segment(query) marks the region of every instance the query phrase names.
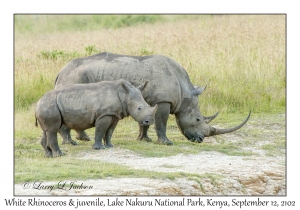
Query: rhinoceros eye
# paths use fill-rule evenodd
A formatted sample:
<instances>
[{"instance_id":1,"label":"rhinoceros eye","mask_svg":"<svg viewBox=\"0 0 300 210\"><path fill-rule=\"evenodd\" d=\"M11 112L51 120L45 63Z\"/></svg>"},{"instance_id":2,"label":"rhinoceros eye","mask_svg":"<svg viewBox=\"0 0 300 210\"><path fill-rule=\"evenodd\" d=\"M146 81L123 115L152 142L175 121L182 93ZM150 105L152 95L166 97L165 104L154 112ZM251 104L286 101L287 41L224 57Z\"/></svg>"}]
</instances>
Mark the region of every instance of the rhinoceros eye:
<instances>
[{"instance_id":1,"label":"rhinoceros eye","mask_svg":"<svg viewBox=\"0 0 300 210\"><path fill-rule=\"evenodd\" d=\"M200 118L196 118L196 121L199 122L200 120Z\"/></svg>"},{"instance_id":2,"label":"rhinoceros eye","mask_svg":"<svg viewBox=\"0 0 300 210\"><path fill-rule=\"evenodd\" d=\"M141 109L141 107L138 107L138 111L142 110Z\"/></svg>"}]
</instances>

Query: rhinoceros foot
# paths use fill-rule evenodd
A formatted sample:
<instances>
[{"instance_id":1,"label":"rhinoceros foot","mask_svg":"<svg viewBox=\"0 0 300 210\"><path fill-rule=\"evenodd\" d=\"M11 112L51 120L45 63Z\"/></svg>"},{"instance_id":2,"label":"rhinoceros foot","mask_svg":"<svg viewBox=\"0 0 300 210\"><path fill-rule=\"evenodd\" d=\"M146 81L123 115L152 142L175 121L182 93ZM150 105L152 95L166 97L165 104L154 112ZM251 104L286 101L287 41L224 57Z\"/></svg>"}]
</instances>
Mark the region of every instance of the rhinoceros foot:
<instances>
[{"instance_id":1,"label":"rhinoceros foot","mask_svg":"<svg viewBox=\"0 0 300 210\"><path fill-rule=\"evenodd\" d=\"M169 146L174 144L166 137L162 138L158 138L157 143L160 144L164 145L168 145Z\"/></svg>"},{"instance_id":2,"label":"rhinoceros foot","mask_svg":"<svg viewBox=\"0 0 300 210\"><path fill-rule=\"evenodd\" d=\"M76 139L78 140L87 141L91 141L90 137L83 131L84 132L81 132L77 133Z\"/></svg>"},{"instance_id":3,"label":"rhinoceros foot","mask_svg":"<svg viewBox=\"0 0 300 210\"><path fill-rule=\"evenodd\" d=\"M109 144L105 144L105 148L112 148L113 146L110 142Z\"/></svg>"},{"instance_id":4,"label":"rhinoceros foot","mask_svg":"<svg viewBox=\"0 0 300 210\"><path fill-rule=\"evenodd\" d=\"M66 154L62 153L59 149L59 151L52 152L52 156L53 158L56 157L64 156Z\"/></svg>"},{"instance_id":5,"label":"rhinoceros foot","mask_svg":"<svg viewBox=\"0 0 300 210\"><path fill-rule=\"evenodd\" d=\"M79 144L75 141L71 139L67 140L69 141L65 141L63 140L62 144L69 144L75 145Z\"/></svg>"},{"instance_id":6,"label":"rhinoceros foot","mask_svg":"<svg viewBox=\"0 0 300 210\"><path fill-rule=\"evenodd\" d=\"M52 152L53 151L45 151L44 157L45 156L46 158L50 158L53 157Z\"/></svg>"},{"instance_id":7,"label":"rhinoceros foot","mask_svg":"<svg viewBox=\"0 0 300 210\"><path fill-rule=\"evenodd\" d=\"M137 140L149 142L152 142L152 139L150 137L146 136L140 136L140 134L137 138Z\"/></svg>"},{"instance_id":8,"label":"rhinoceros foot","mask_svg":"<svg viewBox=\"0 0 300 210\"><path fill-rule=\"evenodd\" d=\"M100 150L101 149L105 149L106 147L104 145L95 143L92 147L94 149Z\"/></svg>"}]
</instances>

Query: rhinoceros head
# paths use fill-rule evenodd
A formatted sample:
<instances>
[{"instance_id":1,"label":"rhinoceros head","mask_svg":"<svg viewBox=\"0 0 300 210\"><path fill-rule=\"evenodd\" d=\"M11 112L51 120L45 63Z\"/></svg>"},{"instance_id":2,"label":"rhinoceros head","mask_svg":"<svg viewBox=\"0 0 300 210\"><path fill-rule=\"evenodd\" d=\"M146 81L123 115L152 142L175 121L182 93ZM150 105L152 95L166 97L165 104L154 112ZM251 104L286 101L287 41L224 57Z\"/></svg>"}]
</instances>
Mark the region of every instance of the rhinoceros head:
<instances>
[{"instance_id":1,"label":"rhinoceros head","mask_svg":"<svg viewBox=\"0 0 300 210\"><path fill-rule=\"evenodd\" d=\"M157 108L157 104L153 107L147 104L142 95L141 92L146 86L149 82L147 81L143 84L137 87L135 87L128 82L126 81L122 83L123 91L124 89L125 93L123 104L125 102L126 106L126 110L129 115L136 121L141 125L145 126L153 124L155 120L155 115Z\"/></svg>"},{"instance_id":2,"label":"rhinoceros head","mask_svg":"<svg viewBox=\"0 0 300 210\"><path fill-rule=\"evenodd\" d=\"M239 125L232 128L226 129L220 129L212 127L208 123L216 117L218 113L212 116L206 117L201 114L198 105L198 96L204 91L206 87L199 88L201 87L194 86L194 88L189 95L192 97L185 98L183 99L181 107L179 112L175 114L177 123L183 135L189 140L195 142L201 143L205 137L227 133L232 132L244 126L250 117L251 111L245 121Z\"/></svg>"}]
</instances>

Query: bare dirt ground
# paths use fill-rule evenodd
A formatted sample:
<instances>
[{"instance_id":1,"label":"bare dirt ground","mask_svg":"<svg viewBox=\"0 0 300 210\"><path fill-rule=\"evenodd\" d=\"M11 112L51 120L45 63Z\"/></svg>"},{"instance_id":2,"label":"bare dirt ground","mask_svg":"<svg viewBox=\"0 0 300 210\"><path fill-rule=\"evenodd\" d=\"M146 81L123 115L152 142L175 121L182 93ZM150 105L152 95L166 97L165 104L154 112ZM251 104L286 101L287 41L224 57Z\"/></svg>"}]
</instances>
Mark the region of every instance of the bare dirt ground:
<instances>
[{"instance_id":1,"label":"bare dirt ground","mask_svg":"<svg viewBox=\"0 0 300 210\"><path fill-rule=\"evenodd\" d=\"M253 147L245 148L253 151L259 155L245 156L230 156L216 152L203 152L196 154L179 154L175 156L156 158L142 157L129 150L115 147L98 153L84 153L77 158L88 159L92 159L121 164L131 168L147 170L150 173L154 171L163 172L183 172L195 174L214 174L220 177L216 180L209 178L203 178L200 182L194 179L182 178L168 179L134 178L111 178L95 180L79 180L74 184L87 187L84 189L69 189L70 185L64 189L42 189L38 190L31 187L25 187L21 184L15 184L15 195L286 195L286 165L285 161L286 159L285 155L269 156L259 147L251 148ZM284 124L268 124L267 126L273 129L267 129L265 134L270 133L269 135L277 131L286 129ZM57 182L42 182L43 186L57 185ZM214 138L209 138L205 141L214 141ZM93 189L86 189L91 185ZM232 141L238 140L236 136ZM279 117L284 119L284 115Z\"/></svg>"}]
</instances>

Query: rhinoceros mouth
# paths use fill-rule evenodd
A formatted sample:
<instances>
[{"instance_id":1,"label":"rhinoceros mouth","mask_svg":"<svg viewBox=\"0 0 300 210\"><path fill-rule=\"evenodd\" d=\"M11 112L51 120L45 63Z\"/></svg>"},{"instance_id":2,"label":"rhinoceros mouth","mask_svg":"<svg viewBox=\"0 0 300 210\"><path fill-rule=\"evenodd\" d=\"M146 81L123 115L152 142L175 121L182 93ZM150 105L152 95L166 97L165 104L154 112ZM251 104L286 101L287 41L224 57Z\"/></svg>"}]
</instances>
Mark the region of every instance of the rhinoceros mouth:
<instances>
[{"instance_id":1,"label":"rhinoceros mouth","mask_svg":"<svg viewBox=\"0 0 300 210\"><path fill-rule=\"evenodd\" d=\"M195 133L197 134L192 135L187 133L184 133L184 135L189 141L193 142L202 143L204 138L205 138L205 136L201 134Z\"/></svg>"},{"instance_id":2,"label":"rhinoceros mouth","mask_svg":"<svg viewBox=\"0 0 300 210\"><path fill-rule=\"evenodd\" d=\"M140 125L143 126L148 126L153 124L155 122L152 120L144 120L140 122Z\"/></svg>"},{"instance_id":3,"label":"rhinoceros mouth","mask_svg":"<svg viewBox=\"0 0 300 210\"><path fill-rule=\"evenodd\" d=\"M148 126L154 124L155 121L153 117L152 116L148 116L143 119L139 121L136 121L142 126Z\"/></svg>"},{"instance_id":4,"label":"rhinoceros mouth","mask_svg":"<svg viewBox=\"0 0 300 210\"><path fill-rule=\"evenodd\" d=\"M151 125L151 123L147 123L141 122L140 125L143 126L147 126Z\"/></svg>"}]
</instances>

